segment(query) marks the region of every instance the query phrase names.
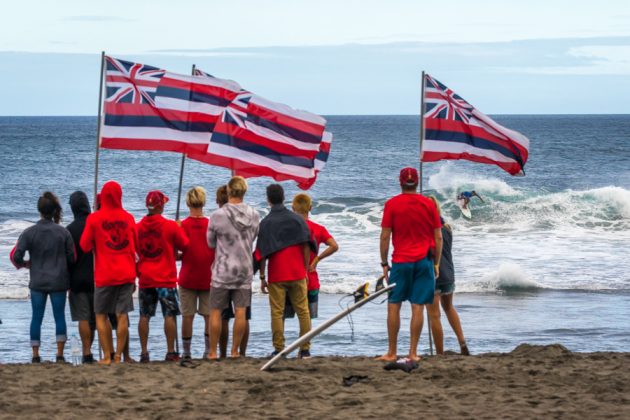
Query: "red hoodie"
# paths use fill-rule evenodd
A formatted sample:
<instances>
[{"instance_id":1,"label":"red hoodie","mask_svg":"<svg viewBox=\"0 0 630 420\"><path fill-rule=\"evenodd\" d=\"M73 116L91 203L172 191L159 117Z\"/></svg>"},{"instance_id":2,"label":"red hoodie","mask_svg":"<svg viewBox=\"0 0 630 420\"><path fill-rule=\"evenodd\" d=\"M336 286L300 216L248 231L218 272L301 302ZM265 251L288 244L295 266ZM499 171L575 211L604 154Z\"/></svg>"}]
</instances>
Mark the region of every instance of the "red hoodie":
<instances>
[{"instance_id":1,"label":"red hoodie","mask_svg":"<svg viewBox=\"0 0 630 420\"><path fill-rule=\"evenodd\" d=\"M122 208L122 190L119 184L114 181L108 181L103 187L100 195L101 203L100 209L88 216L85 228L80 241L81 248L86 254L94 249L95 259L94 279L96 287L114 286L135 282L136 274L136 263L137 233L133 216Z\"/></svg>"},{"instance_id":2,"label":"red hoodie","mask_svg":"<svg viewBox=\"0 0 630 420\"><path fill-rule=\"evenodd\" d=\"M140 288L174 288L177 284L176 251L183 251L188 247L189 241L183 229L174 221L165 218L159 214L144 217L137 225L139 244L138 276Z\"/></svg>"}]
</instances>

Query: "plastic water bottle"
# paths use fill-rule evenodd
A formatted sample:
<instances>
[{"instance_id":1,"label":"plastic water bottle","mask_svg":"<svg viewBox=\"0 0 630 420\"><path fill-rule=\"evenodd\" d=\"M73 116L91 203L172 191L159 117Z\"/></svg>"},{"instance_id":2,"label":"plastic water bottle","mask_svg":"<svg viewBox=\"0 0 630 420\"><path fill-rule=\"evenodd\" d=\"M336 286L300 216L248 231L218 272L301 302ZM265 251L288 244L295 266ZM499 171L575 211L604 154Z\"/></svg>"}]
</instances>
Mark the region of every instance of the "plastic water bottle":
<instances>
[{"instance_id":1,"label":"plastic water bottle","mask_svg":"<svg viewBox=\"0 0 630 420\"><path fill-rule=\"evenodd\" d=\"M77 366L81 364L82 362L82 354L81 347L77 338L74 334L71 339L71 358L73 366Z\"/></svg>"}]
</instances>

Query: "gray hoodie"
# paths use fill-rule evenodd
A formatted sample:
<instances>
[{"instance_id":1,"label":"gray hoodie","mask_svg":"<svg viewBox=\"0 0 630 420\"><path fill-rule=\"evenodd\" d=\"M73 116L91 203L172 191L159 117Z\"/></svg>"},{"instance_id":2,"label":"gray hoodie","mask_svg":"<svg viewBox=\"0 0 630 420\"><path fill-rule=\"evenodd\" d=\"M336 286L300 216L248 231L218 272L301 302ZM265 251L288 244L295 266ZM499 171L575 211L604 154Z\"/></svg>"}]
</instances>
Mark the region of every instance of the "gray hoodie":
<instances>
[{"instance_id":1,"label":"gray hoodie","mask_svg":"<svg viewBox=\"0 0 630 420\"><path fill-rule=\"evenodd\" d=\"M212 287L232 289L251 289L253 274L253 244L258 232L260 218L257 212L251 207L244 203L234 204L228 203L211 214L207 234L208 245L215 250L215 257L212 269Z\"/></svg>"}]
</instances>

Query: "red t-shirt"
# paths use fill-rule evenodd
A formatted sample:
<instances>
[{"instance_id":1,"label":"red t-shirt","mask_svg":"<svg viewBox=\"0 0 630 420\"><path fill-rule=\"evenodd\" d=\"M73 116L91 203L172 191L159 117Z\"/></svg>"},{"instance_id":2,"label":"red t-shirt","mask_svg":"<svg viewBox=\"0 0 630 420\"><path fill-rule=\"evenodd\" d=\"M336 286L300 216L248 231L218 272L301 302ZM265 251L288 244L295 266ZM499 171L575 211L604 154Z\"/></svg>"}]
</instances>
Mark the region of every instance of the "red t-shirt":
<instances>
[{"instance_id":1,"label":"red t-shirt","mask_svg":"<svg viewBox=\"0 0 630 420\"><path fill-rule=\"evenodd\" d=\"M400 194L387 201L385 205L381 227L392 229L392 242L393 246L392 263L400 263L415 262L425 258L434 240L434 230L442 227L436 205L428 198L420 194Z\"/></svg>"},{"instance_id":2,"label":"red t-shirt","mask_svg":"<svg viewBox=\"0 0 630 420\"><path fill-rule=\"evenodd\" d=\"M205 217L189 217L182 221L181 226L190 241L188 247L182 256L182 261L178 283L183 288L198 290L209 290L211 282L211 269L216 250L209 248L207 241L207 232L209 219Z\"/></svg>"},{"instance_id":3,"label":"red t-shirt","mask_svg":"<svg viewBox=\"0 0 630 420\"><path fill-rule=\"evenodd\" d=\"M166 219L161 215L145 216L137 225L139 249L139 260L137 266L139 281L139 288L174 288L177 284L176 250L185 251L189 241L183 230L175 221Z\"/></svg>"},{"instance_id":4,"label":"red t-shirt","mask_svg":"<svg viewBox=\"0 0 630 420\"><path fill-rule=\"evenodd\" d=\"M273 282L292 281L301 280L307 277L306 269L304 263L303 244L297 244L283 249L270 255L268 261L268 280L271 284Z\"/></svg>"},{"instance_id":5,"label":"red t-shirt","mask_svg":"<svg viewBox=\"0 0 630 420\"><path fill-rule=\"evenodd\" d=\"M315 258L319 253L319 246L324 243L332 237L325 227L314 222L310 220L307 220L307 224L309 228L311 235L312 240L315 242L317 249L316 253L311 252L310 256L309 265L311 264ZM320 284L318 275L317 270L313 272L308 272L308 291L316 290L320 290Z\"/></svg>"}]
</instances>

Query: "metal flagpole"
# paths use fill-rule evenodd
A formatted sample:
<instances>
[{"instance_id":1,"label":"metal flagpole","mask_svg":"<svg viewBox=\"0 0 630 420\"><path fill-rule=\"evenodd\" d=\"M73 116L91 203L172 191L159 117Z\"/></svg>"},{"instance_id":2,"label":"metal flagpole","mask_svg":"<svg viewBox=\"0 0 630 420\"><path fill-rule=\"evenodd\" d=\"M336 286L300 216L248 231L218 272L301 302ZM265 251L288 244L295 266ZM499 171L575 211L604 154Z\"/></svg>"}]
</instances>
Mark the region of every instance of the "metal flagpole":
<instances>
[{"instance_id":1,"label":"metal flagpole","mask_svg":"<svg viewBox=\"0 0 630 420\"><path fill-rule=\"evenodd\" d=\"M181 195L183 182L184 166L185 166L186 154L182 153L180 169L180 174L178 188L177 201L176 214L175 218L177 222L179 219L180 213ZM194 75L196 66L193 63L192 67L191 74Z\"/></svg>"},{"instance_id":2,"label":"metal flagpole","mask_svg":"<svg viewBox=\"0 0 630 420\"><path fill-rule=\"evenodd\" d=\"M182 153L180 169L180 174L178 188L177 200L176 217L175 216L176 221L179 221L180 212L181 196L183 181L184 168L185 164L186 157L186 153ZM174 317L175 323L175 345L177 354L179 355L179 338L178 329L177 316ZM196 67L194 63L192 66L191 73L194 77Z\"/></svg>"},{"instance_id":3,"label":"metal flagpole","mask_svg":"<svg viewBox=\"0 0 630 420\"><path fill-rule=\"evenodd\" d=\"M426 72L422 71L421 94L420 119L420 141L419 154L420 160L419 167L420 189L420 193L423 193L423 165L422 161L423 153L423 145L425 137L425 126L424 122L425 106L425 73Z\"/></svg>"},{"instance_id":4,"label":"metal flagpole","mask_svg":"<svg viewBox=\"0 0 630 420\"><path fill-rule=\"evenodd\" d=\"M100 142L102 119L102 104L103 84L105 68L105 53L106 52L102 51L101 56L101 65L99 87L98 117L97 122L96 150L95 159L94 189L93 202L93 208L96 209L96 199L98 191L98 178L99 168L100 146Z\"/></svg>"},{"instance_id":5,"label":"metal flagpole","mask_svg":"<svg viewBox=\"0 0 630 420\"><path fill-rule=\"evenodd\" d=\"M419 166L419 177L420 193L423 194L423 164L422 160L423 156L423 145L425 137L425 126L424 122L425 108L425 73L426 72L422 71L421 82L421 95L420 118L420 151L419 155L420 159ZM430 320L428 308L427 309L427 321L428 333L430 348L430 353L433 357L433 343L431 327L431 320Z\"/></svg>"},{"instance_id":6,"label":"metal flagpole","mask_svg":"<svg viewBox=\"0 0 630 420\"><path fill-rule=\"evenodd\" d=\"M93 203L93 209L97 211L97 206L98 182L100 147L100 140L102 120L102 102L103 84L105 68L105 52L101 51L101 63L99 87L99 98L98 107L97 128L96 143L95 164L94 187ZM103 358L102 348L98 332L96 335L99 352L99 360ZM95 264L95 259L93 259L93 263Z\"/></svg>"}]
</instances>

